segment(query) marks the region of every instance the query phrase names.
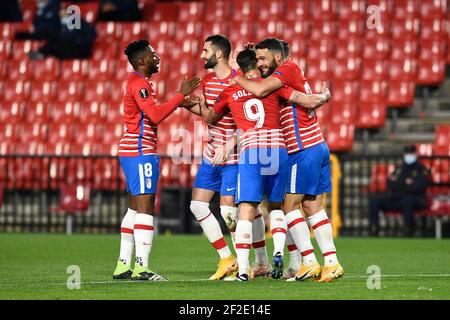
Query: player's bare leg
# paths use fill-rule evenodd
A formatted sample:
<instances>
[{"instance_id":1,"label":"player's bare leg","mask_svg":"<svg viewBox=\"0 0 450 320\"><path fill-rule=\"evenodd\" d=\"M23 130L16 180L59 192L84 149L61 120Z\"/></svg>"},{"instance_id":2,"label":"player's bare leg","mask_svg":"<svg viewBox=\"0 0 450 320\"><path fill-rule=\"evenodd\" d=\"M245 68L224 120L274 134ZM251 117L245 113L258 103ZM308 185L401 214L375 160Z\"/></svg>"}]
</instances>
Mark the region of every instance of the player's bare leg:
<instances>
[{"instance_id":1,"label":"player's bare leg","mask_svg":"<svg viewBox=\"0 0 450 320\"><path fill-rule=\"evenodd\" d=\"M142 194L133 197L136 205L136 214L134 224L134 232L136 255L136 263L133 272L132 279L138 280L167 281L166 277L157 274L149 269L149 257L151 250L153 240L154 228L153 220L155 196L154 194Z\"/></svg>"},{"instance_id":2,"label":"player's bare leg","mask_svg":"<svg viewBox=\"0 0 450 320\"><path fill-rule=\"evenodd\" d=\"M310 230L301 212L302 202L304 199L304 195L300 194L286 194L283 206L286 216L287 223L293 240L296 246L299 250L302 258L302 262L300 267L297 271L295 277L296 280L305 280L309 278L317 278L320 276L321 270L320 266L316 259L310 237Z\"/></svg>"},{"instance_id":3,"label":"player's bare leg","mask_svg":"<svg viewBox=\"0 0 450 320\"><path fill-rule=\"evenodd\" d=\"M133 198L129 192L127 195L128 199L128 209L121 223L121 237L119 258L115 269L113 275L113 279L130 279L132 274L131 265L132 257L135 245L134 240L134 223L136 212L136 204Z\"/></svg>"},{"instance_id":4,"label":"player's bare leg","mask_svg":"<svg viewBox=\"0 0 450 320\"><path fill-rule=\"evenodd\" d=\"M274 245L273 262L272 278L279 279L281 278L283 274L284 264L283 260L286 237L287 225L284 213L281 209L281 202L279 203L268 203L268 210L270 213L270 224L273 241Z\"/></svg>"},{"instance_id":5,"label":"player's bare leg","mask_svg":"<svg viewBox=\"0 0 450 320\"><path fill-rule=\"evenodd\" d=\"M239 203L239 219L237 223L236 230L236 251L239 270L236 279L238 281L247 281L253 278L252 271L249 264L249 254L252 243L252 223L256 214L257 203Z\"/></svg>"},{"instance_id":6,"label":"player's bare leg","mask_svg":"<svg viewBox=\"0 0 450 320\"><path fill-rule=\"evenodd\" d=\"M217 270L210 278L210 280L219 280L232 273L236 260L232 254L223 236L219 223L215 217L211 212L209 208L209 204L214 195L214 191L198 188L193 188L192 199L190 206L192 212L201 226L203 231L210 242L219 254L220 258Z\"/></svg>"},{"instance_id":7,"label":"player's bare leg","mask_svg":"<svg viewBox=\"0 0 450 320\"><path fill-rule=\"evenodd\" d=\"M322 203L323 195L305 195L305 196L302 202L303 209L313 230L324 259L324 265L319 282L328 282L340 277L345 273L337 258L335 245L334 244L332 232L332 226L324 209Z\"/></svg>"}]
</instances>

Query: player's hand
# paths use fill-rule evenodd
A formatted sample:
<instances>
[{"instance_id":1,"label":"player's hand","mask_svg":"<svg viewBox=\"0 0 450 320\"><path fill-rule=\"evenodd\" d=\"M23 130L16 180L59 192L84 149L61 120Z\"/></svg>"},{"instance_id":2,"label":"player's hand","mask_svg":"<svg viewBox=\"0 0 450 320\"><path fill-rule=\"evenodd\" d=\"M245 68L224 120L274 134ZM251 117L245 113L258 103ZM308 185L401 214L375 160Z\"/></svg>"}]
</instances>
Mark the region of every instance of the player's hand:
<instances>
[{"instance_id":1,"label":"player's hand","mask_svg":"<svg viewBox=\"0 0 450 320\"><path fill-rule=\"evenodd\" d=\"M218 147L213 150L213 154L212 165L214 166L223 164L226 160L227 153L226 149L226 145L225 144L223 145Z\"/></svg>"},{"instance_id":2,"label":"player's hand","mask_svg":"<svg viewBox=\"0 0 450 320\"><path fill-rule=\"evenodd\" d=\"M244 49L255 50L255 44L252 42L248 42L244 45Z\"/></svg>"},{"instance_id":3,"label":"player's hand","mask_svg":"<svg viewBox=\"0 0 450 320\"><path fill-rule=\"evenodd\" d=\"M181 102L180 107L183 107L189 109L198 104L199 104L200 100L200 97L196 96L192 96L194 97L185 97L185 99Z\"/></svg>"},{"instance_id":4,"label":"player's hand","mask_svg":"<svg viewBox=\"0 0 450 320\"><path fill-rule=\"evenodd\" d=\"M187 79L187 75L184 80L181 83L179 92L185 96L189 95L190 94L196 89L199 87L201 80L199 77L194 77L190 79Z\"/></svg>"},{"instance_id":5,"label":"player's hand","mask_svg":"<svg viewBox=\"0 0 450 320\"><path fill-rule=\"evenodd\" d=\"M321 88L321 92L324 96L327 102L331 99L331 93L325 81L323 81L322 84Z\"/></svg>"},{"instance_id":6,"label":"player's hand","mask_svg":"<svg viewBox=\"0 0 450 320\"><path fill-rule=\"evenodd\" d=\"M233 85L240 84L240 83L244 78L241 76L235 76L235 77L230 79L229 82L230 85Z\"/></svg>"}]
</instances>

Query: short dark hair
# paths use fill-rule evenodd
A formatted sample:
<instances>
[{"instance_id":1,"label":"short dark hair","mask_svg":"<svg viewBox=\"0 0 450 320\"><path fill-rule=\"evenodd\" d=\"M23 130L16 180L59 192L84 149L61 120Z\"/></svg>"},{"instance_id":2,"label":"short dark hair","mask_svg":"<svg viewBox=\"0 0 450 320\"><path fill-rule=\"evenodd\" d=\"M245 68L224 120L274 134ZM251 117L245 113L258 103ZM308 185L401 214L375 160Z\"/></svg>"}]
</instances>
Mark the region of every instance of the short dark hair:
<instances>
[{"instance_id":1,"label":"short dark hair","mask_svg":"<svg viewBox=\"0 0 450 320\"><path fill-rule=\"evenodd\" d=\"M148 40L144 39L141 39L136 41L129 43L124 51L125 55L127 56L130 63L133 67L137 64L138 60L145 51L149 44Z\"/></svg>"},{"instance_id":2,"label":"short dark hair","mask_svg":"<svg viewBox=\"0 0 450 320\"><path fill-rule=\"evenodd\" d=\"M416 153L417 151L416 145L412 144L408 144L404 146L404 153Z\"/></svg>"},{"instance_id":3,"label":"short dark hair","mask_svg":"<svg viewBox=\"0 0 450 320\"><path fill-rule=\"evenodd\" d=\"M226 60L228 60L230 56L231 52L231 42L226 36L218 34L217 35L213 35L206 38L207 39L203 42L210 42L220 50L221 50Z\"/></svg>"},{"instance_id":4,"label":"short dark hair","mask_svg":"<svg viewBox=\"0 0 450 320\"><path fill-rule=\"evenodd\" d=\"M280 40L281 43L283 48L283 58L286 59L290 54L290 47L288 42L284 40Z\"/></svg>"},{"instance_id":5,"label":"short dark hair","mask_svg":"<svg viewBox=\"0 0 450 320\"><path fill-rule=\"evenodd\" d=\"M243 72L247 72L251 70L257 69L257 62L256 53L254 50L248 49L242 50L244 51L239 52L236 58L236 61L240 68Z\"/></svg>"},{"instance_id":6,"label":"short dark hair","mask_svg":"<svg viewBox=\"0 0 450 320\"><path fill-rule=\"evenodd\" d=\"M279 39L275 38L267 38L256 44L255 49L267 49L273 53L281 53L283 56L283 46Z\"/></svg>"}]
</instances>

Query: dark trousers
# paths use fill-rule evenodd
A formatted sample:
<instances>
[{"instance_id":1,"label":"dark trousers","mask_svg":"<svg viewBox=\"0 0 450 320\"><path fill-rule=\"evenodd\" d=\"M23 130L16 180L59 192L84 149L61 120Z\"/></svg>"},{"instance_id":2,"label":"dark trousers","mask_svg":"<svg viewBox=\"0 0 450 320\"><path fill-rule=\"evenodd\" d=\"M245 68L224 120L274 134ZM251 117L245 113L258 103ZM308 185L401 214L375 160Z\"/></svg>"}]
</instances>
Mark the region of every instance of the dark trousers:
<instances>
[{"instance_id":1,"label":"dark trousers","mask_svg":"<svg viewBox=\"0 0 450 320\"><path fill-rule=\"evenodd\" d=\"M410 236L414 234L415 228L414 211L426 209L426 201L423 197L411 195L396 196L385 194L376 194L370 196L370 231L372 235L378 235L379 229L379 211L400 211L403 216L405 224L405 234Z\"/></svg>"}]
</instances>

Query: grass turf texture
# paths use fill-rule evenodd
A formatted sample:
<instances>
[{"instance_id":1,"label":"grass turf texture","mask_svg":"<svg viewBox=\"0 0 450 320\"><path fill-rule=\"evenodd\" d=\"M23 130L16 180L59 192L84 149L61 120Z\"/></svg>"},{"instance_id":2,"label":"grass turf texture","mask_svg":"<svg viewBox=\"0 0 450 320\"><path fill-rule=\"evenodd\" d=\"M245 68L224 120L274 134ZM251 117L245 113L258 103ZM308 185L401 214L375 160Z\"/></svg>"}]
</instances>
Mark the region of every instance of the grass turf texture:
<instances>
[{"instance_id":1,"label":"grass turf texture","mask_svg":"<svg viewBox=\"0 0 450 320\"><path fill-rule=\"evenodd\" d=\"M335 241L340 260L346 272L343 278L331 283L291 282L259 278L248 283L203 281L215 272L218 257L204 236L159 236L155 237L149 265L155 271L168 277L170 281L162 283L112 280L112 275L119 249L119 235L76 235L72 236L31 234L0 234L0 299L163 299L286 299L304 300L329 299L450 299L450 240L445 240L340 238ZM66 272L69 265L79 265L81 272L81 289L69 290L65 284L69 276ZM381 290L371 290L367 288L367 269L372 264L381 268ZM269 238L269 255L272 251L271 242ZM289 255L287 251L285 255L287 267Z\"/></svg>"}]
</instances>

